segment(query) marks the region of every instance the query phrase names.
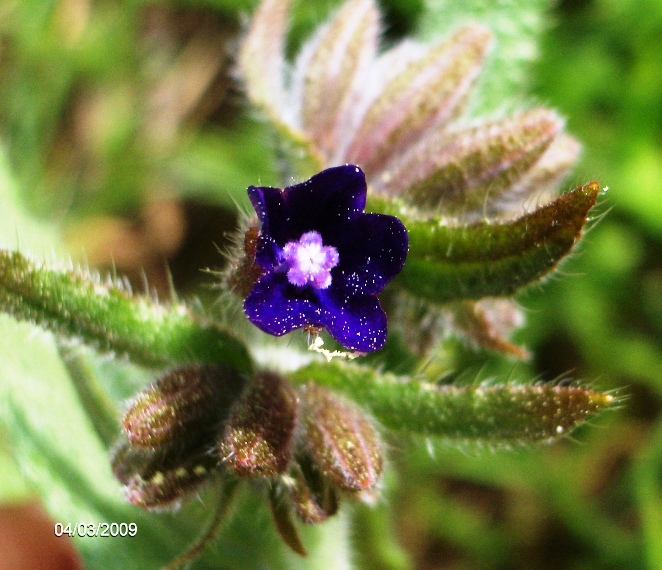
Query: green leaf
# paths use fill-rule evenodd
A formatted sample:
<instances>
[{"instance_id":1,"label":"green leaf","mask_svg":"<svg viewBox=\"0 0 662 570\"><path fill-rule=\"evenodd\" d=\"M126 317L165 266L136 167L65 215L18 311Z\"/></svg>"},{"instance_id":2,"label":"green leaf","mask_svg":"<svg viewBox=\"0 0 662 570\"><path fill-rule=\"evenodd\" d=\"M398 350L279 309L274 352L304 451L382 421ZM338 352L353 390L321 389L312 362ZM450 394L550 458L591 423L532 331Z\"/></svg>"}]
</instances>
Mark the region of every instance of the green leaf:
<instances>
[{"instance_id":1,"label":"green leaf","mask_svg":"<svg viewBox=\"0 0 662 570\"><path fill-rule=\"evenodd\" d=\"M134 362L149 366L160 366L183 363L202 363L231 365L242 371L249 371L252 365L246 347L230 333L211 322L196 318L183 304L162 305L146 297L133 296L127 291L114 284L104 284L88 275L73 271L61 271L33 261L19 253L0 250L0 310L7 312L19 319L35 323L71 338L80 339L98 349L128 355Z\"/></svg>"},{"instance_id":2,"label":"green leaf","mask_svg":"<svg viewBox=\"0 0 662 570\"><path fill-rule=\"evenodd\" d=\"M405 379L359 366L332 363L323 365L315 363L295 372L290 378L297 383L314 382L346 394L359 403L387 428L414 434L440 437L455 443L479 443L493 446L548 442L565 435L599 411L612 406L616 401L615 396L576 386L565 386L549 384L531 385L513 383L503 384L479 384L468 386L441 386L422 381Z\"/></svg>"},{"instance_id":3,"label":"green leaf","mask_svg":"<svg viewBox=\"0 0 662 570\"><path fill-rule=\"evenodd\" d=\"M14 243L23 247L42 248L44 244L49 244L49 248L55 241L54 227L44 222L39 223L26 215L16 183L10 174L8 160L4 148L0 147L0 239L2 244Z\"/></svg>"},{"instance_id":4,"label":"green leaf","mask_svg":"<svg viewBox=\"0 0 662 570\"><path fill-rule=\"evenodd\" d=\"M662 563L662 544L660 538L662 531L662 483L659 476L662 465L662 430L658 424L657 430L652 439L640 453L635 463L633 471L636 484L635 489L635 495L638 505L642 528L645 539L645 553L649 568L658 568Z\"/></svg>"},{"instance_id":5,"label":"green leaf","mask_svg":"<svg viewBox=\"0 0 662 570\"><path fill-rule=\"evenodd\" d=\"M4 433L0 433L0 464L0 505L16 502L22 502L31 498L33 494L23 479L19 470L10 452L8 442L4 441Z\"/></svg>"},{"instance_id":6,"label":"green leaf","mask_svg":"<svg viewBox=\"0 0 662 570\"><path fill-rule=\"evenodd\" d=\"M409 232L410 250L405 266L395 282L413 295L433 302L442 303L454 300L510 295L522 287L538 281L555 268L559 261L568 254L580 236L587 219L587 213L594 205L600 191L597 182L591 182L512 222L494 222L484 221L466 226L445 225L441 220L411 221L400 215ZM378 211L388 210L389 207L372 202Z\"/></svg>"},{"instance_id":7,"label":"green leaf","mask_svg":"<svg viewBox=\"0 0 662 570\"><path fill-rule=\"evenodd\" d=\"M0 319L0 358L3 364L0 368L0 426L12 445L14 458L30 488L39 494L47 509L57 522L137 522L142 526L146 520L143 514L122 504L118 485L111 476L105 449L96 435L85 410L81 406L51 335L47 333L36 334L33 327L2 315ZM115 540L113 545L104 544L102 539L82 539L78 545L84 554L89 548L96 551L91 559L109 561L110 550L129 551L144 563L144 559L139 551L143 539L157 540L148 527L143 525L144 536L134 543L128 538ZM144 551L152 564L156 563L152 555Z\"/></svg>"}]
</instances>

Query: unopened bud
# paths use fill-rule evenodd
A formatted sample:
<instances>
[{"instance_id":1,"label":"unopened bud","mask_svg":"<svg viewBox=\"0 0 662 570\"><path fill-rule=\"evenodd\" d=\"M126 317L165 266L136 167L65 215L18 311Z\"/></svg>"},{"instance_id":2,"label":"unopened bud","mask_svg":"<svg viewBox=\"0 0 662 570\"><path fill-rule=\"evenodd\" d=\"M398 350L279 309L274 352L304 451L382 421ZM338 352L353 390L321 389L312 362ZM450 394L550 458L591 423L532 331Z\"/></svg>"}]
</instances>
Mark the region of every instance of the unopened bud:
<instances>
[{"instance_id":1,"label":"unopened bud","mask_svg":"<svg viewBox=\"0 0 662 570\"><path fill-rule=\"evenodd\" d=\"M265 272L255 261L259 231L258 227L252 227L245 231L243 242L243 251L236 260L231 261L231 265L227 279L228 288L238 295L245 298L251 291L258 278Z\"/></svg>"},{"instance_id":2,"label":"unopened bud","mask_svg":"<svg viewBox=\"0 0 662 570\"><path fill-rule=\"evenodd\" d=\"M136 447L125 441L119 444L113 452L111 459L113 474L124 486L126 500L132 504L147 509L156 509L166 507L174 503L185 495L195 490L217 471L218 458L208 453L208 446L199 444L188 448L173 447L155 450Z\"/></svg>"},{"instance_id":3,"label":"unopened bud","mask_svg":"<svg viewBox=\"0 0 662 570\"><path fill-rule=\"evenodd\" d=\"M224 418L233 400L237 397L242 385L242 379L234 370L222 367L200 366L187 366L172 370L148 386L132 399L123 419L123 426L131 444L148 448L157 448L175 440L189 440L195 437L197 432L212 429Z\"/></svg>"},{"instance_id":4,"label":"unopened bud","mask_svg":"<svg viewBox=\"0 0 662 570\"><path fill-rule=\"evenodd\" d=\"M538 161L522 179L504 194L496 204L500 212L512 213L520 216L523 208L526 212L551 201L556 195L561 182L569 173L580 157L581 151L581 146L577 140L566 134L562 133L553 140L549 147Z\"/></svg>"},{"instance_id":5,"label":"unopened bud","mask_svg":"<svg viewBox=\"0 0 662 570\"><path fill-rule=\"evenodd\" d=\"M362 77L375 56L379 25L379 11L372 0L355 0L344 3L333 18L324 26L302 50L297 62L297 71L294 75L294 89L301 89L301 116L304 129L328 160L338 149L340 140L347 129L346 116L356 104L352 91L358 78Z\"/></svg>"},{"instance_id":6,"label":"unopened bud","mask_svg":"<svg viewBox=\"0 0 662 570\"><path fill-rule=\"evenodd\" d=\"M219 446L219 450L226 466L240 476L252 476L257 475L269 477L274 476L285 471L292 457L292 444L298 409L298 399L296 393L287 381L278 375L264 372L255 376L240 399L233 406Z\"/></svg>"},{"instance_id":7,"label":"unopened bud","mask_svg":"<svg viewBox=\"0 0 662 570\"><path fill-rule=\"evenodd\" d=\"M482 63L491 43L492 34L484 26L474 23L462 27L451 36L408 65L386 85L367 111L346 157L349 162L359 164L369 176L381 172L391 159L429 131L445 125L458 115L481 69Z\"/></svg>"},{"instance_id":8,"label":"unopened bud","mask_svg":"<svg viewBox=\"0 0 662 570\"><path fill-rule=\"evenodd\" d=\"M423 139L394 161L392 166L376 181L375 190L389 195L400 195L406 200L423 209L443 208L445 213L483 214L487 202L496 201L524 176L545 152L562 128L562 121L554 112L546 109L533 109L496 122L488 122L473 128L455 132L441 131Z\"/></svg>"},{"instance_id":9,"label":"unopened bud","mask_svg":"<svg viewBox=\"0 0 662 570\"><path fill-rule=\"evenodd\" d=\"M376 431L369 419L357 405L338 396L314 384L309 384L301 387L302 416L306 432L305 439L306 446L314 464L328 480L341 490L355 493L373 490L379 481L383 467L383 457L381 445Z\"/></svg>"}]
</instances>

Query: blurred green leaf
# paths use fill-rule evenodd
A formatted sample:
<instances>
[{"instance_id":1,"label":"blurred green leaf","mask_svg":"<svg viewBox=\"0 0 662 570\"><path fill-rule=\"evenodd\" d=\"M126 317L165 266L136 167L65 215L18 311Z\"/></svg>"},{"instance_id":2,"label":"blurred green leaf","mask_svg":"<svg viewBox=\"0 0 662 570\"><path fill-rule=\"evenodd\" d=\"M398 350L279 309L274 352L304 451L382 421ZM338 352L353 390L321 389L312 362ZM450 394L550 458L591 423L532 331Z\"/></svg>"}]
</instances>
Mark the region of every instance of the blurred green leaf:
<instances>
[{"instance_id":1,"label":"blurred green leaf","mask_svg":"<svg viewBox=\"0 0 662 570\"><path fill-rule=\"evenodd\" d=\"M234 128L226 130L204 131L197 133L186 143L180 146L171 158L167 167L181 188L180 195L224 205L233 209L237 206L241 209L247 209L249 205L246 190L249 185L279 186L280 178L276 169L275 148L274 136L265 124L250 120L243 120Z\"/></svg>"},{"instance_id":2,"label":"blurred green leaf","mask_svg":"<svg viewBox=\"0 0 662 570\"><path fill-rule=\"evenodd\" d=\"M634 467L636 497L642 520L642 528L645 539L647 564L649 568L657 568L662 566L662 481L660 475L662 471L662 430L658 428L657 432L649 443Z\"/></svg>"},{"instance_id":3,"label":"blurred green leaf","mask_svg":"<svg viewBox=\"0 0 662 570\"><path fill-rule=\"evenodd\" d=\"M40 252L54 247L57 243L56 227L46 222L37 222L29 217L26 213L17 184L10 174L8 160L4 148L0 147L0 243L4 246L22 247Z\"/></svg>"}]
</instances>

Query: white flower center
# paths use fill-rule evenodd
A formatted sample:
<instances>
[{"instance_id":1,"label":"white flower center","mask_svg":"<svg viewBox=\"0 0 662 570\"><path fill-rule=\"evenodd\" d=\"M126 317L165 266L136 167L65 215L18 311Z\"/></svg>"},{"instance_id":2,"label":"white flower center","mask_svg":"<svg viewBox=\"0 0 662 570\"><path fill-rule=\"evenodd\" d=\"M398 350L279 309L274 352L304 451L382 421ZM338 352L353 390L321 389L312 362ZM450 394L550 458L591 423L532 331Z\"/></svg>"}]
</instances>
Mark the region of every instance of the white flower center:
<instances>
[{"instance_id":1,"label":"white flower center","mask_svg":"<svg viewBox=\"0 0 662 570\"><path fill-rule=\"evenodd\" d=\"M325 289L332 283L331 271L339 262L338 250L332 246L324 246L321 235L314 230L303 234L299 240L288 242L283 249L284 259L288 266L287 277L291 284L302 287L309 284L319 289Z\"/></svg>"}]
</instances>

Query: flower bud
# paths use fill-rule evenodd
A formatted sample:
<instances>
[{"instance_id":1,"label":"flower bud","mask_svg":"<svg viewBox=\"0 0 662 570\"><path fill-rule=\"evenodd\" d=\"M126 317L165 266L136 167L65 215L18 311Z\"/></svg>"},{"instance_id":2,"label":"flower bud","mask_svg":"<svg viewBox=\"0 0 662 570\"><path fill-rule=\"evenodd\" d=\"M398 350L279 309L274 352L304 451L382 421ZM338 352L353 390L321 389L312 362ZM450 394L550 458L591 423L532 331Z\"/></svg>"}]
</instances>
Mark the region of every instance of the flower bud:
<instances>
[{"instance_id":1,"label":"flower bud","mask_svg":"<svg viewBox=\"0 0 662 570\"><path fill-rule=\"evenodd\" d=\"M117 445L112 454L111 461L113 474L124 486L126 500L132 504L147 509L155 509L169 506L185 495L195 490L217 471L218 458L208 453L208 446L204 444L193 445L183 448L176 446L155 450L136 447L125 441Z\"/></svg>"},{"instance_id":2,"label":"flower bud","mask_svg":"<svg viewBox=\"0 0 662 570\"><path fill-rule=\"evenodd\" d=\"M302 412L307 450L315 467L334 485L342 490L354 493L374 490L379 480L383 467L383 457L381 445L376 430L362 410L355 404L336 395L314 384L307 384L300 389Z\"/></svg>"},{"instance_id":3,"label":"flower bud","mask_svg":"<svg viewBox=\"0 0 662 570\"><path fill-rule=\"evenodd\" d=\"M472 128L456 132L440 131L422 139L399 158L393 161L393 166L379 178L375 185L375 190L385 194L396 195L401 194L404 199L423 209L443 208L446 213L476 213L482 216L487 198L491 201L496 201L524 176L545 152L562 128L562 121L554 112L546 109L533 109L496 122L488 122Z\"/></svg>"},{"instance_id":4,"label":"flower bud","mask_svg":"<svg viewBox=\"0 0 662 570\"><path fill-rule=\"evenodd\" d=\"M246 81L247 94L255 103L265 108L269 116L276 117L284 110L286 98L284 91L283 72L285 68L284 51L285 37L287 29L288 16L291 0L264 0L254 15L251 27L242 44L238 59L238 65Z\"/></svg>"},{"instance_id":5,"label":"flower bud","mask_svg":"<svg viewBox=\"0 0 662 570\"><path fill-rule=\"evenodd\" d=\"M379 173L396 156L432 129L444 126L458 115L478 75L492 39L490 31L481 25L473 23L460 28L454 34L413 61L385 86L367 110L346 157L348 161L361 165L369 175Z\"/></svg>"},{"instance_id":6,"label":"flower bud","mask_svg":"<svg viewBox=\"0 0 662 570\"><path fill-rule=\"evenodd\" d=\"M373 0L351 0L343 5L332 19L304 46L297 61L293 84L294 98L294 102L300 102L301 123L308 136L312 138L327 161L333 163L342 139L347 134L348 116L356 105L356 83L362 79L376 55L379 24L379 12Z\"/></svg>"},{"instance_id":7,"label":"flower bud","mask_svg":"<svg viewBox=\"0 0 662 570\"><path fill-rule=\"evenodd\" d=\"M148 386L132 399L123 419L123 428L132 444L140 447L155 448L165 445L175 440L187 440L195 437L198 430L207 431L216 427L219 421L223 419L231 403L238 394L242 384L242 379L235 371L228 368L207 366L187 366L172 370Z\"/></svg>"},{"instance_id":8,"label":"flower bud","mask_svg":"<svg viewBox=\"0 0 662 570\"><path fill-rule=\"evenodd\" d=\"M549 202L558 194L558 187L577 162L581 153L581 146L577 140L566 134L562 133L554 139L549 147L537 162L521 180L511 188L494 204L500 212L511 213L521 215L522 209L529 211Z\"/></svg>"},{"instance_id":9,"label":"flower bud","mask_svg":"<svg viewBox=\"0 0 662 570\"><path fill-rule=\"evenodd\" d=\"M255 376L240 399L233 406L222 437L219 443L219 451L227 467L239 476L252 476L257 475L271 477L285 471L292 457L292 444L298 409L298 399L296 393L286 380L276 374L264 372Z\"/></svg>"}]
</instances>

